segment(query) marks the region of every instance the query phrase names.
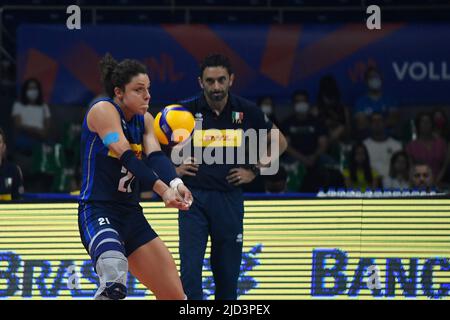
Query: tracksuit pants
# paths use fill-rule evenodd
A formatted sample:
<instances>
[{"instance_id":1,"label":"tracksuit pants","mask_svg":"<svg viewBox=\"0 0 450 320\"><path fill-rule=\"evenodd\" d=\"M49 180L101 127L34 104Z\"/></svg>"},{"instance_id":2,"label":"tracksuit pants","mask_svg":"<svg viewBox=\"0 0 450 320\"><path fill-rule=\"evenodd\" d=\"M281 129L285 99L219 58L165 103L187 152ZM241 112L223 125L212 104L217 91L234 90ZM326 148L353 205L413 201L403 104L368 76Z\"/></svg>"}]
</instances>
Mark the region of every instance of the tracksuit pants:
<instances>
[{"instance_id":1,"label":"tracksuit pants","mask_svg":"<svg viewBox=\"0 0 450 320\"><path fill-rule=\"evenodd\" d=\"M222 300L237 300L237 288L242 256L243 236L243 222L244 208L242 190L236 190L227 192L190 188L194 198L194 202L188 211L179 211L179 246L181 265L181 278L184 290L188 298L192 300L202 300L204 297L202 283L202 272L205 253L209 234L211 238L211 255L210 260L215 286L215 299Z\"/></svg>"}]
</instances>

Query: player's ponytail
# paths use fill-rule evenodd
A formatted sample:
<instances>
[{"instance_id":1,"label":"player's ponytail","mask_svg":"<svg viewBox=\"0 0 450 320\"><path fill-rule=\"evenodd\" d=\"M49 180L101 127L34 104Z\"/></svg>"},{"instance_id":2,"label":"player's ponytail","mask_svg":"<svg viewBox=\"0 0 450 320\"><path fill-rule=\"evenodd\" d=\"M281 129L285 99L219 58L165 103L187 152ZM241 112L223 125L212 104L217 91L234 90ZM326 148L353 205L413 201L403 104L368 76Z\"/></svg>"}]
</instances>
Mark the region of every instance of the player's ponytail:
<instances>
[{"instance_id":1,"label":"player's ponytail","mask_svg":"<svg viewBox=\"0 0 450 320\"><path fill-rule=\"evenodd\" d=\"M115 85L113 82L113 75L114 71L118 65L118 62L114 59L110 53L106 53L104 57L101 59L100 64L101 76L105 92L109 97L113 98L114 96L114 89Z\"/></svg>"},{"instance_id":2,"label":"player's ponytail","mask_svg":"<svg viewBox=\"0 0 450 320\"><path fill-rule=\"evenodd\" d=\"M145 65L136 60L126 59L119 63L113 58L111 54L107 53L100 61L100 65L102 80L106 94L113 99L115 95L114 91L115 87L125 90L125 85L130 82L133 77L139 74L146 74L147 72Z\"/></svg>"}]
</instances>

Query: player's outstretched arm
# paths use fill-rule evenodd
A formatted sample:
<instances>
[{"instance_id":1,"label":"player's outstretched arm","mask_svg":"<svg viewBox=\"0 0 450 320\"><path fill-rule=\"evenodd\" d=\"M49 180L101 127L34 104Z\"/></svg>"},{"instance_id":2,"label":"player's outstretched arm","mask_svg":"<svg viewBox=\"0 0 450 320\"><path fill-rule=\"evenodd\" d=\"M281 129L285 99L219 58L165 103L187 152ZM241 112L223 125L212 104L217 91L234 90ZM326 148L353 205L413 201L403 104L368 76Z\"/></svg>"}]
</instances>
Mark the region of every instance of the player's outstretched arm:
<instances>
[{"instance_id":1,"label":"player's outstretched arm","mask_svg":"<svg viewBox=\"0 0 450 320\"><path fill-rule=\"evenodd\" d=\"M151 170L145 164L145 163L137 158L132 151L129 143L125 136L121 127L121 122L119 114L115 108L111 103L105 101L101 101L91 108L87 117L87 122L89 129L93 132L97 133L104 143L120 160L125 168L135 175L139 180L152 189L161 196L167 207L171 207L186 210L186 204L179 198L174 190L170 188Z\"/></svg>"},{"instance_id":2,"label":"player's outstretched arm","mask_svg":"<svg viewBox=\"0 0 450 320\"><path fill-rule=\"evenodd\" d=\"M154 133L153 125L154 119L152 115L148 113L144 117L145 125L144 144L144 151L145 157L144 161L165 183L170 185L172 188L176 189L183 199L185 203L191 205L193 200L190 190L184 185L182 180L178 176L172 162L161 150L160 144Z\"/></svg>"}]
</instances>

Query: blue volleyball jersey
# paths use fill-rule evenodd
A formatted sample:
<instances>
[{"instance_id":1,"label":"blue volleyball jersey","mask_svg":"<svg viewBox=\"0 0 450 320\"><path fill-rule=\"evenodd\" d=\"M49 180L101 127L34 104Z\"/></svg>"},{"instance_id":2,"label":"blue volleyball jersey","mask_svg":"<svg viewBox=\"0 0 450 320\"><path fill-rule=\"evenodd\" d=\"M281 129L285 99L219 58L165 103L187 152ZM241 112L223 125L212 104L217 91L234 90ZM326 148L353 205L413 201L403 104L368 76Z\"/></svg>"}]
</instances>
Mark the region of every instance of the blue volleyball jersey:
<instances>
[{"instance_id":1,"label":"blue volleyball jersey","mask_svg":"<svg viewBox=\"0 0 450 320\"><path fill-rule=\"evenodd\" d=\"M117 155L106 147L98 134L89 130L87 123L87 117L88 111L82 124L81 145L82 181L82 187L80 191L80 201L109 201L132 204L139 203L139 184L135 176L124 167L122 165ZM89 109L96 103L100 101L107 101L113 104L120 115L122 130L137 158L141 160L143 149L143 137L145 130L144 119L144 115L134 115L130 121L126 121L123 113L119 106L110 98L101 98L93 102Z\"/></svg>"}]
</instances>

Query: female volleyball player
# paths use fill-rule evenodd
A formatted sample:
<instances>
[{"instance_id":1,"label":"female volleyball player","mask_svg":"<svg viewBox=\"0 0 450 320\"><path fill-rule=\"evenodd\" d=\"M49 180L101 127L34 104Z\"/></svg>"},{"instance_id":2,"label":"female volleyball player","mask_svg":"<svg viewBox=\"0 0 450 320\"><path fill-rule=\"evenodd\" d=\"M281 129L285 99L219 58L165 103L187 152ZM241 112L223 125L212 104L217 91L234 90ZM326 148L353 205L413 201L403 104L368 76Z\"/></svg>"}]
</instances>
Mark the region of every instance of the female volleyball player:
<instances>
[{"instance_id":1,"label":"female volleyball player","mask_svg":"<svg viewBox=\"0 0 450 320\"><path fill-rule=\"evenodd\" d=\"M184 299L185 296L177 270L171 254L144 217L139 201L139 185L150 187L161 196L166 206L183 210L189 209L192 199L191 193L177 176L174 168L170 161L161 151L159 143L153 133L153 118L147 111L150 98L149 89L150 82L145 66L134 60L125 60L119 63L107 54L100 63L105 91L109 97L94 101L86 114L82 131L82 186L79 205L79 227L82 243L90 255L100 282L95 298L100 300L125 298L127 292L126 285L128 269L159 299Z\"/></svg>"}]
</instances>

